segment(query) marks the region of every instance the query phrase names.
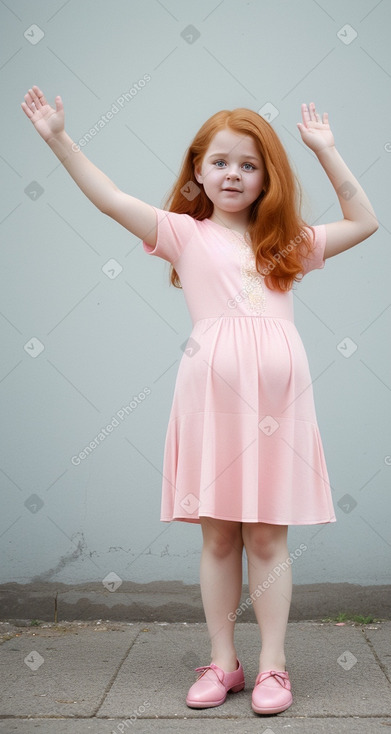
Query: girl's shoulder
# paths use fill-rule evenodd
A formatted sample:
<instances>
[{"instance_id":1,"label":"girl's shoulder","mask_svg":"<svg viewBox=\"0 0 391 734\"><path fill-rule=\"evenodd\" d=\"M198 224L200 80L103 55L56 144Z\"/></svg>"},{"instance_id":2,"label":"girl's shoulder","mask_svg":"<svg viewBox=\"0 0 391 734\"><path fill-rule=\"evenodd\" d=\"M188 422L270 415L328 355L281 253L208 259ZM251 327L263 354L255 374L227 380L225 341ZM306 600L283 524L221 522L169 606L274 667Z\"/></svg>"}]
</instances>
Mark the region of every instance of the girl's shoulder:
<instances>
[{"instance_id":1,"label":"girl's shoulder","mask_svg":"<svg viewBox=\"0 0 391 734\"><path fill-rule=\"evenodd\" d=\"M152 205L156 215L157 238L155 248L152 247L143 240L143 247L146 253L151 255L155 255L173 263L179 258L188 242L193 238L198 235L200 228L201 220L197 220L189 214L172 212L156 207Z\"/></svg>"}]
</instances>

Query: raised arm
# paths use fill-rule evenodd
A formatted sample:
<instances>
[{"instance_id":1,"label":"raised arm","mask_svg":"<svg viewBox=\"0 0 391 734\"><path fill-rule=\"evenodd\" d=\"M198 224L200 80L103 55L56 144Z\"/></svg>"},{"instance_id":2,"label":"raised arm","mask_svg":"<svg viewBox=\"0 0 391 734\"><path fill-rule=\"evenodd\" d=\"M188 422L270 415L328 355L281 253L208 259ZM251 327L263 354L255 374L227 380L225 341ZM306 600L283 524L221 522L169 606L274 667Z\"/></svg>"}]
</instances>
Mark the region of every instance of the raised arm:
<instances>
[{"instance_id":1,"label":"raised arm","mask_svg":"<svg viewBox=\"0 0 391 734\"><path fill-rule=\"evenodd\" d=\"M30 119L38 133L49 146L81 190L100 211L109 216L151 246L155 246L157 237L155 212L150 205L119 190L111 180L86 157L65 131L64 126L64 110L62 101L60 96L55 98L56 110L47 103L43 93L37 86L33 86L24 97L25 101L21 105L26 115Z\"/></svg>"},{"instance_id":2,"label":"raised arm","mask_svg":"<svg viewBox=\"0 0 391 734\"><path fill-rule=\"evenodd\" d=\"M331 257L348 249L366 239L378 229L378 224L375 213L367 196L359 183L341 157L334 144L334 138L329 126L328 114L324 112L322 121L316 110L314 103L310 103L309 108L304 103L302 107L302 115L303 123L297 124L304 142L317 156L337 194L342 211L343 219L339 221L326 224L326 239L325 258Z\"/></svg>"}]
</instances>

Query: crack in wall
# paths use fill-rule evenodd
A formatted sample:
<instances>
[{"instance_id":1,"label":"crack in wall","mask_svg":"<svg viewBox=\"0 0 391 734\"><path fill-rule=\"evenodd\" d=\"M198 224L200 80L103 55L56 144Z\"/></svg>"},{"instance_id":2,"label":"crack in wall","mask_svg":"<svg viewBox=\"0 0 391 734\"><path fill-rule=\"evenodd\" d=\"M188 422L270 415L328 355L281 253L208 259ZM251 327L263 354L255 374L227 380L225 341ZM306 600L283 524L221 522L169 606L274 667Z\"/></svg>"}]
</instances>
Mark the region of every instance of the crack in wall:
<instances>
[{"instance_id":1,"label":"crack in wall","mask_svg":"<svg viewBox=\"0 0 391 734\"><path fill-rule=\"evenodd\" d=\"M87 545L85 540L84 533L80 531L72 536L72 542L75 542L74 537L80 536L75 550L60 557L57 565L35 576L31 579L31 583L35 583L45 581L49 581L66 567L73 564L81 557L86 556Z\"/></svg>"}]
</instances>

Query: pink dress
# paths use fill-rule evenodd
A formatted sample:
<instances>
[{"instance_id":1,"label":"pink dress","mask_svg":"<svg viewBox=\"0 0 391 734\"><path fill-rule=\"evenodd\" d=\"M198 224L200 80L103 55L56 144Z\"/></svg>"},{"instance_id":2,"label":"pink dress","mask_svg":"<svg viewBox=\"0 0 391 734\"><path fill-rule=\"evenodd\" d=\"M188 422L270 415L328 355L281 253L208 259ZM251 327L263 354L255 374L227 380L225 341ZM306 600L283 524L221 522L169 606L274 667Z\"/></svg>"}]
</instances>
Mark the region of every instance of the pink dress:
<instances>
[{"instance_id":1,"label":"pink dress","mask_svg":"<svg viewBox=\"0 0 391 734\"><path fill-rule=\"evenodd\" d=\"M186 214L178 214L153 207L157 216L158 234L155 249L143 241L144 252L160 257L173 264L179 276L193 325L192 331L180 361L165 443L160 521L169 522L174 520L197 523L204 516L231 521L297 525L335 522L335 516L324 455L316 417L309 365L302 341L294 324L292 291L284 293L267 288L263 277L256 271L253 251L242 235L207 219L199 221ZM325 224L315 228L315 250L305 262L305 272L324 266Z\"/></svg>"}]
</instances>

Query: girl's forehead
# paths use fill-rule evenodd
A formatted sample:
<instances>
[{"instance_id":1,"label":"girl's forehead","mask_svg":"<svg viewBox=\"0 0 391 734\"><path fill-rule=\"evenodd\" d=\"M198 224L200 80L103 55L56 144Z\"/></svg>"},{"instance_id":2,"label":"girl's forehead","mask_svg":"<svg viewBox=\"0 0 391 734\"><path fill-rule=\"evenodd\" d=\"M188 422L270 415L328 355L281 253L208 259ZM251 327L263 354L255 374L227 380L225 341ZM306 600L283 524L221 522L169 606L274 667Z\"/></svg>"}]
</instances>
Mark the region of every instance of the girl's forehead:
<instances>
[{"instance_id":1,"label":"girl's forehead","mask_svg":"<svg viewBox=\"0 0 391 734\"><path fill-rule=\"evenodd\" d=\"M237 133L227 128L216 133L209 144L207 154L213 153L229 155L237 153L242 155L247 153L259 157L259 152L255 141L251 135L245 135L241 133Z\"/></svg>"}]
</instances>

